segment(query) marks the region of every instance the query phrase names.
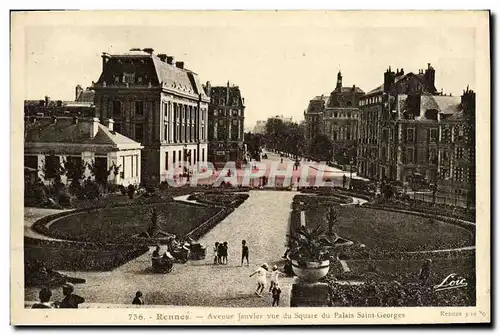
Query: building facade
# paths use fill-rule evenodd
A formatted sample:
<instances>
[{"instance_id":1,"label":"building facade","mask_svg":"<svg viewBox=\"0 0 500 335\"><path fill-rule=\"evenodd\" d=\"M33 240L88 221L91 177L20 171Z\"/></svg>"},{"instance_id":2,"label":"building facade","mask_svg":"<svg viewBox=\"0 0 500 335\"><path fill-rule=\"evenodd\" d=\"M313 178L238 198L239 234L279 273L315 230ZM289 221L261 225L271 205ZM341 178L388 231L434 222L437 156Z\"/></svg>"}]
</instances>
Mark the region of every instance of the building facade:
<instances>
[{"instance_id":1,"label":"building facade","mask_svg":"<svg viewBox=\"0 0 500 335\"><path fill-rule=\"evenodd\" d=\"M255 125L252 132L256 134L265 134L266 130L266 125L267 121L265 120L258 120Z\"/></svg>"},{"instance_id":2,"label":"building facade","mask_svg":"<svg viewBox=\"0 0 500 335\"><path fill-rule=\"evenodd\" d=\"M145 183L155 184L166 180L169 175L167 171L187 165L191 166L199 162L206 162L208 153L207 133L209 97L205 93L196 73L185 68L182 61L175 62L173 57L165 54L155 54L152 48L141 49L135 48L128 52L113 55L102 53L102 72L97 82L93 84L97 117L102 120L112 117L115 121L115 131L142 143L144 147L142 157L143 161L142 178Z\"/></svg>"},{"instance_id":3,"label":"building facade","mask_svg":"<svg viewBox=\"0 0 500 335\"><path fill-rule=\"evenodd\" d=\"M75 117L25 117L24 151L24 168L36 172L38 177L47 184L55 180L59 166L69 167L68 162L80 164L84 166L83 178L96 179L89 166L93 166L106 174L111 171L107 177L108 183L126 186L131 184L139 185L141 181L141 153L142 145L120 134L113 131L113 120L107 120L106 125L101 124L97 118L86 119ZM71 171L67 171L65 175L60 176L61 183L69 183L68 174L71 175ZM117 167L116 173L113 167Z\"/></svg>"},{"instance_id":4,"label":"building facade","mask_svg":"<svg viewBox=\"0 0 500 335\"><path fill-rule=\"evenodd\" d=\"M205 88L210 97L210 101L208 117L208 135L209 143L208 160L213 163L216 167L223 167L227 161L235 162L238 167L240 167L245 157L244 138L244 128L245 110L244 99L238 86L230 85L228 81L226 86L212 86L208 81Z\"/></svg>"},{"instance_id":5,"label":"building facade","mask_svg":"<svg viewBox=\"0 0 500 335\"><path fill-rule=\"evenodd\" d=\"M309 146L318 135L324 135L328 137L332 143L333 159L347 165L351 161L356 159L356 147L358 136L358 124L360 116L359 102L364 93L360 88L355 86L347 87L342 87L342 75L340 70L337 75L337 81L335 89L328 95L317 96L311 100L307 109L304 115L306 127L306 142Z\"/></svg>"},{"instance_id":6,"label":"building facade","mask_svg":"<svg viewBox=\"0 0 500 335\"><path fill-rule=\"evenodd\" d=\"M461 97L460 106L460 110L453 114L444 116L439 125L438 164L438 189L443 192L448 193L453 193L462 196L466 196L470 204L475 203L475 113L475 92L467 88Z\"/></svg>"},{"instance_id":7,"label":"building facade","mask_svg":"<svg viewBox=\"0 0 500 335\"><path fill-rule=\"evenodd\" d=\"M472 93L465 93L461 98L437 92L435 85L435 70L429 63L426 70L419 70L417 74L411 73L405 74L403 69L394 72L389 68L384 75L384 83L364 96L360 104L361 113L360 136L358 151L358 175L375 180L392 180L406 182L424 180L445 189L444 185L453 183L456 164L451 157L460 157L463 171L458 173L463 176L462 180L466 183L469 172L464 171L474 147L463 138L459 143L455 133L462 129L464 111L464 106L472 106L463 103ZM463 145L462 149L458 149L457 145ZM454 150L460 152L459 156ZM454 187L448 187L448 191Z\"/></svg>"}]
</instances>

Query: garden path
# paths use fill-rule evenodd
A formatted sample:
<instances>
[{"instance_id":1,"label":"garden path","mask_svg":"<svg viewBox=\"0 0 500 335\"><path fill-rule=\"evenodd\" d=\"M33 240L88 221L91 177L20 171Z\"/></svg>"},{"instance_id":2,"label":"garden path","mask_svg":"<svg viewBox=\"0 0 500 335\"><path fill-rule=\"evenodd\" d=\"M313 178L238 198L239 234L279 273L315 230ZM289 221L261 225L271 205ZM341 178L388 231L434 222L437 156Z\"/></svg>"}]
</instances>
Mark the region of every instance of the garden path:
<instances>
[{"instance_id":1,"label":"garden path","mask_svg":"<svg viewBox=\"0 0 500 335\"><path fill-rule=\"evenodd\" d=\"M87 283L76 286L76 291L90 303L123 304L130 303L136 291L142 290L147 304L162 305L235 307L271 307L272 297L266 293L261 299L254 294L256 280L248 276L265 261L271 267L276 264L281 267L285 262L281 257L285 250L286 235L288 230L288 222L291 203L295 192L285 191L250 191L250 197L234 211L200 240L208 249L206 260L189 262L185 264L175 264L172 272L165 275L152 273L150 259L151 253L145 254L110 272L79 272L63 271L68 275L87 279ZM213 265L212 247L216 241L222 242L227 241L229 246L228 265ZM241 239L247 240L250 250L250 266L240 267ZM287 306L289 302L289 290L292 278L283 278L279 281L282 287L281 306ZM25 301L37 300L38 291L34 289L26 289ZM58 289L53 296L54 300L61 300L61 293Z\"/></svg>"}]
</instances>

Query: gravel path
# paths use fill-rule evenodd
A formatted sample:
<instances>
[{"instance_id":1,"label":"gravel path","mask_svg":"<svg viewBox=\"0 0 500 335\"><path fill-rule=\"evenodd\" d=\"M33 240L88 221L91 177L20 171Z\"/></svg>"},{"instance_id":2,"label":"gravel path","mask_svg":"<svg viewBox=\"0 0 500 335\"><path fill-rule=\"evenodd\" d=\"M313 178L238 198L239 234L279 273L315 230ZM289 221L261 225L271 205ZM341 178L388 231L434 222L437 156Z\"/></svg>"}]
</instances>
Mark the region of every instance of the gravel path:
<instances>
[{"instance_id":1,"label":"gravel path","mask_svg":"<svg viewBox=\"0 0 500 335\"><path fill-rule=\"evenodd\" d=\"M146 304L163 305L234 307L256 307L271 306L271 296L266 294L261 298L254 295L255 279L248 276L265 261L271 266L275 264L282 265L284 260L280 257L284 254L290 207L295 192L251 191L250 196L245 202L200 240L208 249L206 261L190 261L185 264L175 264L171 274L155 274L151 272L150 253L145 254L110 272L63 272L69 275L86 279L88 283L76 286L77 293L84 297L90 303L104 303L125 304L131 302L137 289L143 291ZM228 265L213 265L212 247L216 241L229 243ZM240 251L242 238L247 240L250 250L250 266L240 267ZM288 294L292 278L283 278L279 281L282 287L281 306L287 306L289 299ZM25 301L37 300L38 289L26 289ZM53 300L61 299L61 291L55 291Z\"/></svg>"}]
</instances>

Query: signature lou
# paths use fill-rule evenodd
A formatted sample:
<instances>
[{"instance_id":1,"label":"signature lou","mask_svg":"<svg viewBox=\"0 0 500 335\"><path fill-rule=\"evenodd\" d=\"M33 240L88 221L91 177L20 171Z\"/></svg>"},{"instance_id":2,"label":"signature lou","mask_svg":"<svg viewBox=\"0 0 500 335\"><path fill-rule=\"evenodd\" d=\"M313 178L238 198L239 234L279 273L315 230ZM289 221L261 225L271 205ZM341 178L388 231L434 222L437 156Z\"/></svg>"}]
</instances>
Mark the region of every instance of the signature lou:
<instances>
[{"instance_id":1,"label":"signature lou","mask_svg":"<svg viewBox=\"0 0 500 335\"><path fill-rule=\"evenodd\" d=\"M454 273L450 273L440 284L434 285L434 289L437 291L466 287L468 284L465 278Z\"/></svg>"}]
</instances>

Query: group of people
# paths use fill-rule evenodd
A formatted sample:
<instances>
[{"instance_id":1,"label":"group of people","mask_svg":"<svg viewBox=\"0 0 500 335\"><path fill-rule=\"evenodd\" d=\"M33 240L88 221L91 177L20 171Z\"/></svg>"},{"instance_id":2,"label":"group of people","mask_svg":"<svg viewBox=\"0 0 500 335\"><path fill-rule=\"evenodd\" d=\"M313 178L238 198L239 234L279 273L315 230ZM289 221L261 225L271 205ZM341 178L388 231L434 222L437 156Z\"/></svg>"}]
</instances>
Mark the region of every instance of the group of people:
<instances>
[{"instance_id":1,"label":"group of people","mask_svg":"<svg viewBox=\"0 0 500 335\"><path fill-rule=\"evenodd\" d=\"M64 297L62 301L58 302L59 301L52 302L50 301L52 297L52 291L48 288L42 288L39 293L39 302L36 303L31 307L35 309L54 308L78 308L78 304L79 305L85 302L85 299L78 295L74 293L75 289L74 285L70 283L65 283L62 287Z\"/></svg>"},{"instance_id":2,"label":"group of people","mask_svg":"<svg viewBox=\"0 0 500 335\"><path fill-rule=\"evenodd\" d=\"M268 293L272 295L273 300L271 305L278 307L281 293L281 289L279 283L279 275L285 274L278 270L278 266L274 265L270 274L271 280ZM250 273L250 277L256 275L257 283L257 287L255 293L257 296L262 297L262 294L267 284L267 277L269 270L267 263L264 263L251 274Z\"/></svg>"},{"instance_id":3,"label":"group of people","mask_svg":"<svg viewBox=\"0 0 500 335\"><path fill-rule=\"evenodd\" d=\"M226 242L215 242L214 249L213 248L214 254L214 263L215 265L220 264L227 264L228 260L228 243Z\"/></svg>"}]
</instances>

